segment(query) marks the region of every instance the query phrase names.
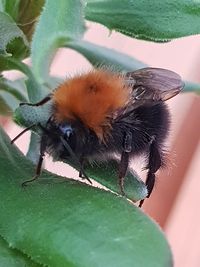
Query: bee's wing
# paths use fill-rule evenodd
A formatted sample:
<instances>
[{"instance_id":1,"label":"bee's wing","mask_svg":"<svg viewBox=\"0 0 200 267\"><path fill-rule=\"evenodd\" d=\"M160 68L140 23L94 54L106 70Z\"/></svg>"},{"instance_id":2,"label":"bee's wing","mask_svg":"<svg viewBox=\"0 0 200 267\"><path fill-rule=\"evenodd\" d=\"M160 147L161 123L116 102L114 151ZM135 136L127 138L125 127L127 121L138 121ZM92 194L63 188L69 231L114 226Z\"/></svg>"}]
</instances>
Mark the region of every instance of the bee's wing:
<instances>
[{"instance_id":1,"label":"bee's wing","mask_svg":"<svg viewBox=\"0 0 200 267\"><path fill-rule=\"evenodd\" d=\"M125 81L132 89L132 96L133 104L138 101L142 103L148 102L161 101L165 101L175 96L181 91L184 86L184 84L180 76L174 72L169 70L157 68L146 68L131 72L126 73L125 77Z\"/></svg>"}]
</instances>

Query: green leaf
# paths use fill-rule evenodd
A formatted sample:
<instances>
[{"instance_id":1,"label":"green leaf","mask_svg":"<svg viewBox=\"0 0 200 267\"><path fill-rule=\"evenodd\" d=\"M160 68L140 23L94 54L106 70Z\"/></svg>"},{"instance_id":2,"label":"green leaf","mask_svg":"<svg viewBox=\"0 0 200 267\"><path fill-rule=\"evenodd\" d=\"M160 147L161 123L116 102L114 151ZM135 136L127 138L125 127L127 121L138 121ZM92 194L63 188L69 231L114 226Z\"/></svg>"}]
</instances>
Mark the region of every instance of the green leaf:
<instances>
[{"instance_id":1,"label":"green leaf","mask_svg":"<svg viewBox=\"0 0 200 267\"><path fill-rule=\"evenodd\" d=\"M3 55L0 55L0 72L6 71L9 70L18 70L27 75L28 76L29 76L30 70L28 66L22 62L19 61L19 60L12 57L7 57Z\"/></svg>"},{"instance_id":2,"label":"green leaf","mask_svg":"<svg viewBox=\"0 0 200 267\"><path fill-rule=\"evenodd\" d=\"M0 11L7 13L12 17L14 21L16 21L18 16L19 10L19 5L21 0L2 0L0 1L1 3L1 7Z\"/></svg>"},{"instance_id":3,"label":"green leaf","mask_svg":"<svg viewBox=\"0 0 200 267\"><path fill-rule=\"evenodd\" d=\"M181 0L167 0L163 1L153 0L133 0L135 1L125 0L121 1L115 0L87 0L87 4L85 9L86 19L103 24L111 30L115 30L132 37L139 39L161 42L168 41L172 39L196 34L200 34L200 5L199 1Z\"/></svg>"},{"instance_id":4,"label":"green leaf","mask_svg":"<svg viewBox=\"0 0 200 267\"><path fill-rule=\"evenodd\" d=\"M53 57L57 49L62 46L72 38L77 39L81 37L85 29L84 25L84 21L82 13L82 5L81 1L77 0L59 0L57 1L46 1L44 8L38 23L33 37L32 46L32 53L31 55L33 67L33 71L37 79L41 84L48 82L49 76L49 67L51 63Z\"/></svg>"},{"instance_id":5,"label":"green leaf","mask_svg":"<svg viewBox=\"0 0 200 267\"><path fill-rule=\"evenodd\" d=\"M25 88L24 79L19 79L14 81L8 80L2 77L0 77L0 114L10 116L18 106L20 102L26 102L27 100Z\"/></svg>"},{"instance_id":6,"label":"green leaf","mask_svg":"<svg viewBox=\"0 0 200 267\"><path fill-rule=\"evenodd\" d=\"M118 178L119 162L118 162L114 160L109 160L109 161L92 166L86 166L85 170L89 177L90 177L114 192L115 192L120 195L121 193L118 182ZM134 202L136 202L147 197L147 190L145 185L138 175L132 171L128 170L128 171L124 180L124 191L126 195L126 197L130 199ZM79 170L78 165L75 169Z\"/></svg>"},{"instance_id":7,"label":"green leaf","mask_svg":"<svg viewBox=\"0 0 200 267\"><path fill-rule=\"evenodd\" d=\"M132 71L141 68L146 67L147 65L129 56L112 49L107 48L102 46L96 45L86 41L80 40L75 40L68 42L65 46L69 48L71 48L77 51L83 55L88 59L90 63L96 67L106 66L111 68L117 71Z\"/></svg>"},{"instance_id":8,"label":"green leaf","mask_svg":"<svg viewBox=\"0 0 200 267\"><path fill-rule=\"evenodd\" d=\"M19 105L20 101L14 96L9 92L3 91L5 90L0 90L0 114L2 115L6 115L11 116L12 114L16 109Z\"/></svg>"},{"instance_id":9,"label":"green leaf","mask_svg":"<svg viewBox=\"0 0 200 267\"><path fill-rule=\"evenodd\" d=\"M13 81L6 79L2 77L2 79L0 76L0 93L2 89L3 90L8 92L18 99L21 102L27 102L27 98L25 82L23 78L22 79L18 79Z\"/></svg>"},{"instance_id":10,"label":"green leaf","mask_svg":"<svg viewBox=\"0 0 200 267\"><path fill-rule=\"evenodd\" d=\"M50 101L46 103L46 104L34 107L34 106L25 105L19 106L16 110L14 114L14 121L18 124L23 127L28 127L34 124L36 124L37 126L38 123L43 126L45 126L47 121L48 121L50 116L51 108L52 107Z\"/></svg>"},{"instance_id":11,"label":"green leaf","mask_svg":"<svg viewBox=\"0 0 200 267\"><path fill-rule=\"evenodd\" d=\"M90 166L86 166L85 170L89 177L93 178L95 180L105 186L109 189L119 194L120 194L120 190L117 179L118 173L118 163L115 161L109 161L105 163L99 163L98 165ZM25 105L21 106L17 108L14 114L14 119L16 123L23 127L28 127L34 124L38 125L39 124L46 127L46 123L50 117L51 107L51 103L49 103L44 105L36 107ZM139 177L136 174L129 171L125 179L124 185L124 189L127 197L134 201L139 201L137 200L144 199L147 195L147 191L146 187ZM70 160L66 162L79 171L79 166L74 162ZM36 133L40 134L40 128L34 127ZM33 147L37 147L34 144Z\"/></svg>"},{"instance_id":12,"label":"green leaf","mask_svg":"<svg viewBox=\"0 0 200 267\"><path fill-rule=\"evenodd\" d=\"M5 0L0 0L0 11L3 12L4 10L4 6Z\"/></svg>"},{"instance_id":13,"label":"green leaf","mask_svg":"<svg viewBox=\"0 0 200 267\"><path fill-rule=\"evenodd\" d=\"M6 55L7 56L10 54L14 55L13 56L18 58L21 57L21 52L22 54L24 50L28 49L28 44L27 40L25 36L18 26L16 24L12 18L7 14L2 12L0 12L0 26L1 24L0 31L0 54Z\"/></svg>"},{"instance_id":14,"label":"green leaf","mask_svg":"<svg viewBox=\"0 0 200 267\"><path fill-rule=\"evenodd\" d=\"M11 249L5 241L0 237L0 266L3 267L37 267L42 266L33 262L24 255L18 251L14 249Z\"/></svg>"},{"instance_id":15,"label":"green leaf","mask_svg":"<svg viewBox=\"0 0 200 267\"><path fill-rule=\"evenodd\" d=\"M35 24L39 15L41 11L41 9L44 4L44 0L27 1L21 0L2 0L1 2L0 9L1 11L10 15L17 25L22 31L26 37L28 41L31 41L33 32L35 27ZM24 47L20 46L21 44L19 43L17 46L16 41L20 42L18 40L15 40L14 44L18 49L18 55L20 51L20 57L25 59L28 55L29 57L30 50L28 49L24 49Z\"/></svg>"},{"instance_id":16,"label":"green leaf","mask_svg":"<svg viewBox=\"0 0 200 267\"><path fill-rule=\"evenodd\" d=\"M28 79L26 82L27 91L29 99L32 102L36 102L37 100L42 98L43 96L47 94L47 90L48 89L44 90L45 88L40 86L32 72L29 66L12 57L8 57L2 56L0 54L0 71L11 70L18 70L25 74L28 78Z\"/></svg>"},{"instance_id":17,"label":"green leaf","mask_svg":"<svg viewBox=\"0 0 200 267\"><path fill-rule=\"evenodd\" d=\"M22 0L16 2L18 2L18 12L16 12L16 7L13 6L15 5L12 5L13 0L7 0L8 4L6 5L10 4L9 10L8 7L6 10L9 14L10 10L12 13L15 13L15 19L14 19L19 27L23 32L26 36L29 41L31 41L33 32L34 32L35 24L39 15L40 15L42 8L45 2L45 0L26 1Z\"/></svg>"},{"instance_id":18,"label":"green leaf","mask_svg":"<svg viewBox=\"0 0 200 267\"><path fill-rule=\"evenodd\" d=\"M0 94L0 114L4 116L8 116L12 114L12 111L6 103L6 102L1 96Z\"/></svg>"},{"instance_id":19,"label":"green leaf","mask_svg":"<svg viewBox=\"0 0 200 267\"><path fill-rule=\"evenodd\" d=\"M129 203L126 199L117 196L109 192L88 186L78 182L66 179L44 172L39 181L25 188L21 188L21 182L30 178L34 172L34 166L27 160L22 155L16 147L11 145L9 140L1 129L0 136L0 181L1 185L0 190L0 235L9 243L12 248L16 248L21 251L35 261L48 266L59 267L63 266L72 267L98 267L102 266L117 267L126 267L130 266L151 267L168 267L172 266L172 259L170 250L165 238L157 225L154 223L136 207Z\"/></svg>"}]
</instances>

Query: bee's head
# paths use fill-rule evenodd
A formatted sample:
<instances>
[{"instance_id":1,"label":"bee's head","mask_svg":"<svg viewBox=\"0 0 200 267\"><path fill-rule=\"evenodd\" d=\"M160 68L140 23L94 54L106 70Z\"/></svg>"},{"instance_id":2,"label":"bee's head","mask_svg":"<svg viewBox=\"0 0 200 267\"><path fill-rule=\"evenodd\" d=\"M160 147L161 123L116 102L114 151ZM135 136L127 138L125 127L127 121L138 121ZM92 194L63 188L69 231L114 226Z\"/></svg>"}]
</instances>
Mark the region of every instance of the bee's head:
<instances>
[{"instance_id":1,"label":"bee's head","mask_svg":"<svg viewBox=\"0 0 200 267\"><path fill-rule=\"evenodd\" d=\"M77 157L81 156L81 155L87 144L92 134L92 131L91 131L82 123L78 120L66 120L58 123L53 120L49 120L47 124L46 128L48 132L47 134L50 142L53 144L55 150L60 143L62 143L65 148L63 151L64 155L61 156L66 157L70 156L70 154L69 150L70 148ZM67 149L66 146L70 146Z\"/></svg>"}]
</instances>

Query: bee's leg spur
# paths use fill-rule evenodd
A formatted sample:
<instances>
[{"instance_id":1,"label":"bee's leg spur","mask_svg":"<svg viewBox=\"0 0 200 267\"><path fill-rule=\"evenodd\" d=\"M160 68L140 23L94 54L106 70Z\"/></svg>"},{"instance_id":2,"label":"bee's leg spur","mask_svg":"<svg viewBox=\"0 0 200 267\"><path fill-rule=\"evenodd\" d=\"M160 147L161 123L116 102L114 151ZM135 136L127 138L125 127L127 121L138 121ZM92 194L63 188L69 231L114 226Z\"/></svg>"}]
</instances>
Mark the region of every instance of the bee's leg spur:
<instances>
[{"instance_id":1,"label":"bee's leg spur","mask_svg":"<svg viewBox=\"0 0 200 267\"><path fill-rule=\"evenodd\" d=\"M147 169L148 169L146 184L148 192L147 198L149 198L151 194L154 187L155 182L155 178L156 178L155 174L160 167L161 167L162 163L161 151L160 151L156 141L154 140L153 140L150 145L149 152ZM139 204L139 207L142 207L144 200L141 200Z\"/></svg>"},{"instance_id":2,"label":"bee's leg spur","mask_svg":"<svg viewBox=\"0 0 200 267\"><path fill-rule=\"evenodd\" d=\"M79 176L80 178L85 179L91 184L92 184L92 182L86 174L85 175L84 168L84 160L82 157L80 160L81 169L80 167Z\"/></svg>"},{"instance_id":3,"label":"bee's leg spur","mask_svg":"<svg viewBox=\"0 0 200 267\"><path fill-rule=\"evenodd\" d=\"M46 103L50 100L51 100L51 94L48 95L40 101L36 103L24 103L26 102L20 103L20 106L26 105L31 106L40 106Z\"/></svg>"},{"instance_id":4,"label":"bee's leg spur","mask_svg":"<svg viewBox=\"0 0 200 267\"><path fill-rule=\"evenodd\" d=\"M34 176L32 179L24 181L22 184L22 187L28 186L26 185L38 179L41 173L43 160L44 159L44 155L46 150L46 137L44 134L41 139L40 151L40 155L37 166L35 175Z\"/></svg>"},{"instance_id":5,"label":"bee's leg spur","mask_svg":"<svg viewBox=\"0 0 200 267\"><path fill-rule=\"evenodd\" d=\"M125 178L129 163L129 155L132 149L132 134L129 132L127 132L124 138L123 150L121 156L119 167L119 183L120 191L122 195L125 195L124 188L124 178Z\"/></svg>"}]
</instances>

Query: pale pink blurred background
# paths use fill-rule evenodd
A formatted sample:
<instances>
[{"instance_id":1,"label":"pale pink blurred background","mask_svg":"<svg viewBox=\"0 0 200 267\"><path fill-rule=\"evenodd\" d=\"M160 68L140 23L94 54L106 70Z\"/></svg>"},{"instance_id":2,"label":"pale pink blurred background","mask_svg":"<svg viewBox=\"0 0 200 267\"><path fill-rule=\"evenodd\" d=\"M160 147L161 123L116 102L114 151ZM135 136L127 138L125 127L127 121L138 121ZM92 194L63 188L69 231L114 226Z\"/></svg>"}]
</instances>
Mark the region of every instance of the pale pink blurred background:
<instances>
[{"instance_id":1,"label":"pale pink blurred background","mask_svg":"<svg viewBox=\"0 0 200 267\"><path fill-rule=\"evenodd\" d=\"M171 110L172 120L171 134L167 143L170 150L170 162L169 166L166 170L159 173L156 187L150 199L145 202L143 209L147 213L159 223L164 230L173 252L176 267L200 267L200 214L199 210L200 196L200 146L199 142L200 132L200 97L192 93L187 93L176 97L168 102ZM86 34L85 39L97 44L112 48L135 57L151 66L165 68L172 70L180 74L185 80L189 80L195 82L200 82L200 75L199 71L200 63L200 36L195 36L184 38L163 44L158 44L142 41L135 40L114 32L110 33L107 29L99 25L90 23ZM87 70L91 68L90 64L79 54L69 49L60 49L57 54L51 68L51 73L59 76L64 77L68 74L72 74ZM77 173L62 163L55 164L47 160L45 167L52 171L68 177L77 177ZM19 128L11 122L4 125L12 139L19 132ZM24 153L28 146L28 138L29 134L26 134L26 142L24 137L16 142ZM17 72L7 73L8 77L13 79L19 75Z\"/></svg>"}]
</instances>

